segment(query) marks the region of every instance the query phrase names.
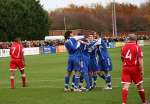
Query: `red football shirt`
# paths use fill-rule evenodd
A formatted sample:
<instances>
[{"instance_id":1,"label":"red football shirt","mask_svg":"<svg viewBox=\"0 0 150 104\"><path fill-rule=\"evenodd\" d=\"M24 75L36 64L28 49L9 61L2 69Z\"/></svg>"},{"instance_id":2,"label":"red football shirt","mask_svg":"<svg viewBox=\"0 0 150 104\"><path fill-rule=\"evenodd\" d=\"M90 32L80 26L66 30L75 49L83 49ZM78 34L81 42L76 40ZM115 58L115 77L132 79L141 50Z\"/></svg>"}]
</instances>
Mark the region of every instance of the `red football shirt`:
<instances>
[{"instance_id":1,"label":"red football shirt","mask_svg":"<svg viewBox=\"0 0 150 104\"><path fill-rule=\"evenodd\" d=\"M10 50L11 59L23 59L23 53L24 55L23 48L23 47L21 43L14 42L11 47Z\"/></svg>"},{"instance_id":2,"label":"red football shirt","mask_svg":"<svg viewBox=\"0 0 150 104\"><path fill-rule=\"evenodd\" d=\"M129 42L127 43L122 47L121 52L121 56L123 64L123 66L138 66L139 65L139 61L137 61L143 57L143 53L141 47L135 42Z\"/></svg>"}]
</instances>

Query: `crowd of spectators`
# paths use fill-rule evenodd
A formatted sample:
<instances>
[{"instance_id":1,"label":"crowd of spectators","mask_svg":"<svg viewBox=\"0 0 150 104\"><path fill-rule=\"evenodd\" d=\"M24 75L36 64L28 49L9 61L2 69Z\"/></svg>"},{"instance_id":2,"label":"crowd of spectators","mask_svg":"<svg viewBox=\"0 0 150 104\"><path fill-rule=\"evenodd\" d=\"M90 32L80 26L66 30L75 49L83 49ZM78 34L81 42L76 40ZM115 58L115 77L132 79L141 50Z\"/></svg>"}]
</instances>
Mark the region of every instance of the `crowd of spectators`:
<instances>
[{"instance_id":1,"label":"crowd of spectators","mask_svg":"<svg viewBox=\"0 0 150 104\"><path fill-rule=\"evenodd\" d=\"M30 47L37 47L50 46L54 46L63 45L64 44L64 40L52 40L46 41L42 40L30 41L24 40L26 41L22 41L22 43L25 48ZM104 40L107 42L122 42L126 41L127 38L125 37L104 37ZM0 42L0 49L9 49L12 43L13 42ZM150 40L150 36L148 35L146 36L138 36L138 40Z\"/></svg>"},{"instance_id":2,"label":"crowd of spectators","mask_svg":"<svg viewBox=\"0 0 150 104\"><path fill-rule=\"evenodd\" d=\"M64 41L62 40L46 41L42 40L26 41L27 40L23 41L22 42L22 43L25 48L36 47L50 46L54 46L63 45L64 43ZM0 42L0 49L9 49L12 43L13 42Z\"/></svg>"},{"instance_id":3,"label":"crowd of spectators","mask_svg":"<svg viewBox=\"0 0 150 104\"><path fill-rule=\"evenodd\" d=\"M108 42L122 42L127 41L127 37L104 37L104 40ZM150 35L139 35L138 38L138 40L150 40Z\"/></svg>"}]
</instances>

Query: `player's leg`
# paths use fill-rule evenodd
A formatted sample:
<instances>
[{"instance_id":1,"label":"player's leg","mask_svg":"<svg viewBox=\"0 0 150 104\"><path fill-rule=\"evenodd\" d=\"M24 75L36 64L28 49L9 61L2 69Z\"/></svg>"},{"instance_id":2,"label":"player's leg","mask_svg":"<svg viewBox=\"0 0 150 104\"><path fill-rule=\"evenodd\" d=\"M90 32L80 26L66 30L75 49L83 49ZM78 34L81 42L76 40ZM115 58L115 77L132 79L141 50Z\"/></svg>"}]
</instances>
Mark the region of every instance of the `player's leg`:
<instances>
[{"instance_id":1,"label":"player's leg","mask_svg":"<svg viewBox=\"0 0 150 104\"><path fill-rule=\"evenodd\" d=\"M98 66L97 61L98 60L95 59L91 60L90 67L90 75L89 76L90 84L92 88L96 88L97 74Z\"/></svg>"},{"instance_id":2,"label":"player's leg","mask_svg":"<svg viewBox=\"0 0 150 104\"><path fill-rule=\"evenodd\" d=\"M99 68L98 65L96 57L94 60L93 66L94 64L93 69L94 69L93 72L93 88L96 88L97 75L97 72Z\"/></svg>"},{"instance_id":3,"label":"player's leg","mask_svg":"<svg viewBox=\"0 0 150 104\"><path fill-rule=\"evenodd\" d=\"M89 73L89 81L91 88L93 84L93 83L92 79L93 73L91 70Z\"/></svg>"},{"instance_id":4,"label":"player's leg","mask_svg":"<svg viewBox=\"0 0 150 104\"><path fill-rule=\"evenodd\" d=\"M22 60L17 60L16 63L19 70L20 70L22 82L22 87L25 87L26 85L26 75L24 69L24 64Z\"/></svg>"},{"instance_id":5,"label":"player's leg","mask_svg":"<svg viewBox=\"0 0 150 104\"><path fill-rule=\"evenodd\" d=\"M82 73L81 71L80 78L79 89L82 89L83 87L84 75L83 71Z\"/></svg>"},{"instance_id":6,"label":"player's leg","mask_svg":"<svg viewBox=\"0 0 150 104\"><path fill-rule=\"evenodd\" d=\"M76 56L73 61L74 65L73 63L73 69L75 72L75 77L74 90L76 92L81 92L81 90L79 88L79 83L81 71L81 67L82 65L80 64L84 64L83 63L80 57Z\"/></svg>"},{"instance_id":7,"label":"player's leg","mask_svg":"<svg viewBox=\"0 0 150 104\"><path fill-rule=\"evenodd\" d=\"M74 87L75 79L75 74L73 74L72 79L71 89L75 88Z\"/></svg>"},{"instance_id":8,"label":"player's leg","mask_svg":"<svg viewBox=\"0 0 150 104\"><path fill-rule=\"evenodd\" d=\"M68 65L67 66L65 78L64 77L65 82L64 87L64 91L67 91L65 92L70 91L69 85L70 79L72 72L73 68L73 64L72 57L69 57L68 61Z\"/></svg>"},{"instance_id":9,"label":"player's leg","mask_svg":"<svg viewBox=\"0 0 150 104\"><path fill-rule=\"evenodd\" d=\"M104 71L105 75L106 86L105 89L112 89L112 83L111 76L109 72L110 71Z\"/></svg>"},{"instance_id":10,"label":"player's leg","mask_svg":"<svg viewBox=\"0 0 150 104\"><path fill-rule=\"evenodd\" d=\"M84 61L84 65L83 69L84 75L84 79L86 83L86 92L91 90L91 84L89 84L93 82L91 82L92 80L91 81L92 78L92 74L93 73L89 74L90 69L89 71L90 68L89 63L90 65L90 61L89 57L85 56ZM90 78L91 76L91 80ZM89 77L89 75L90 75L90 76Z\"/></svg>"},{"instance_id":11,"label":"player's leg","mask_svg":"<svg viewBox=\"0 0 150 104\"><path fill-rule=\"evenodd\" d=\"M91 87L96 88L97 75L97 73L95 72L93 72L93 77L92 75L93 79L93 86Z\"/></svg>"},{"instance_id":12,"label":"player's leg","mask_svg":"<svg viewBox=\"0 0 150 104\"><path fill-rule=\"evenodd\" d=\"M112 85L111 74L110 75L109 71L112 71L112 63L110 58L108 57L105 61L104 67L104 71L106 79L106 84L108 89L112 89Z\"/></svg>"},{"instance_id":13,"label":"player's leg","mask_svg":"<svg viewBox=\"0 0 150 104\"><path fill-rule=\"evenodd\" d=\"M14 89L14 83L15 73L15 69L10 69L10 85L11 89Z\"/></svg>"},{"instance_id":14,"label":"player's leg","mask_svg":"<svg viewBox=\"0 0 150 104\"><path fill-rule=\"evenodd\" d=\"M137 87L138 92L143 104L148 104L146 102L145 93L143 85L143 76L141 74L141 72L140 72L138 67L132 67L133 72L132 73L133 82L134 82Z\"/></svg>"},{"instance_id":15,"label":"player's leg","mask_svg":"<svg viewBox=\"0 0 150 104\"><path fill-rule=\"evenodd\" d=\"M75 79L74 90L77 91L78 89L80 76L80 71L76 70L75 71Z\"/></svg>"},{"instance_id":16,"label":"player's leg","mask_svg":"<svg viewBox=\"0 0 150 104\"><path fill-rule=\"evenodd\" d=\"M93 77L93 86L91 87L96 88L97 75L98 68L98 64L96 59L95 58L93 65L93 74L92 79Z\"/></svg>"},{"instance_id":17,"label":"player's leg","mask_svg":"<svg viewBox=\"0 0 150 104\"><path fill-rule=\"evenodd\" d=\"M16 62L15 60L11 60L10 63L10 85L11 89L14 89L14 85L15 73L17 67Z\"/></svg>"},{"instance_id":18,"label":"player's leg","mask_svg":"<svg viewBox=\"0 0 150 104\"><path fill-rule=\"evenodd\" d=\"M22 87L25 87L26 85L26 75L23 67L22 69L20 69L21 76L22 82Z\"/></svg>"},{"instance_id":19,"label":"player's leg","mask_svg":"<svg viewBox=\"0 0 150 104\"><path fill-rule=\"evenodd\" d=\"M73 71L67 71L65 78L65 86L64 91L70 91L69 84L70 79L72 72Z\"/></svg>"},{"instance_id":20,"label":"player's leg","mask_svg":"<svg viewBox=\"0 0 150 104\"><path fill-rule=\"evenodd\" d=\"M97 74L101 79L105 80L106 79L105 75L103 71L104 67L102 61L99 61L97 70Z\"/></svg>"},{"instance_id":21,"label":"player's leg","mask_svg":"<svg viewBox=\"0 0 150 104\"><path fill-rule=\"evenodd\" d=\"M91 57L89 60L89 71L88 69L89 73L88 71L89 75L89 80L91 88L92 88L93 84L93 78L92 80L93 76L93 67L94 61Z\"/></svg>"},{"instance_id":22,"label":"player's leg","mask_svg":"<svg viewBox=\"0 0 150 104\"><path fill-rule=\"evenodd\" d=\"M145 91L144 90L143 83L136 84L137 86L137 88L138 92L143 104L147 104L145 96Z\"/></svg>"},{"instance_id":23,"label":"player's leg","mask_svg":"<svg viewBox=\"0 0 150 104\"><path fill-rule=\"evenodd\" d=\"M131 83L123 83L122 86L122 104L126 104L127 102L128 95L128 91L130 84Z\"/></svg>"},{"instance_id":24,"label":"player's leg","mask_svg":"<svg viewBox=\"0 0 150 104\"><path fill-rule=\"evenodd\" d=\"M88 72L84 72L84 79L86 83L86 91L89 91L91 88L89 79L89 75Z\"/></svg>"},{"instance_id":25,"label":"player's leg","mask_svg":"<svg viewBox=\"0 0 150 104\"><path fill-rule=\"evenodd\" d=\"M130 67L126 67L122 69L121 81L122 85L122 104L126 104L127 103L128 91L129 87L132 82L132 78L131 74L132 76L130 69Z\"/></svg>"},{"instance_id":26,"label":"player's leg","mask_svg":"<svg viewBox=\"0 0 150 104\"><path fill-rule=\"evenodd\" d=\"M79 87L81 90L85 90L85 89L90 86L89 75L88 69L85 61L86 60L82 61L81 68L80 82ZM86 85L88 87L84 88L86 87L83 87L83 82L85 79Z\"/></svg>"},{"instance_id":27,"label":"player's leg","mask_svg":"<svg viewBox=\"0 0 150 104\"><path fill-rule=\"evenodd\" d=\"M86 83L86 88L83 87L80 83L79 88L83 91L86 91L87 92L87 91L90 91L91 88L91 86L90 86L90 81L89 81L89 73L88 73L88 70L87 71L84 70L84 71L82 71L82 74L81 74L82 78L84 78L82 79L82 84L83 84L83 79L85 80ZM80 82L81 83L81 82Z\"/></svg>"},{"instance_id":28,"label":"player's leg","mask_svg":"<svg viewBox=\"0 0 150 104\"><path fill-rule=\"evenodd\" d=\"M84 79L86 83L86 91L88 91L92 88L91 87L90 81L91 83L89 76L89 62L90 62L88 57L86 56L84 59L83 69Z\"/></svg>"}]
</instances>

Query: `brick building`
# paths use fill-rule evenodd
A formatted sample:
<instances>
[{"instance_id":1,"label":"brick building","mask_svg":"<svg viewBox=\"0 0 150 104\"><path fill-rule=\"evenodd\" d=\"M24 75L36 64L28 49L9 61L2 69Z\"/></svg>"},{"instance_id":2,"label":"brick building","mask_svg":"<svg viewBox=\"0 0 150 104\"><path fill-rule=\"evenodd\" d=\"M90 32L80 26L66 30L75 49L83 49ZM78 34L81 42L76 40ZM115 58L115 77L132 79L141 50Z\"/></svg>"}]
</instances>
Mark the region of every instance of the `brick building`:
<instances>
[{"instance_id":1,"label":"brick building","mask_svg":"<svg viewBox=\"0 0 150 104\"><path fill-rule=\"evenodd\" d=\"M70 30L73 31L74 34L81 35L87 35L91 33L94 33L96 31L88 30L80 29L76 29L74 30ZM65 30L50 30L49 32L49 36L61 36L65 34Z\"/></svg>"}]
</instances>

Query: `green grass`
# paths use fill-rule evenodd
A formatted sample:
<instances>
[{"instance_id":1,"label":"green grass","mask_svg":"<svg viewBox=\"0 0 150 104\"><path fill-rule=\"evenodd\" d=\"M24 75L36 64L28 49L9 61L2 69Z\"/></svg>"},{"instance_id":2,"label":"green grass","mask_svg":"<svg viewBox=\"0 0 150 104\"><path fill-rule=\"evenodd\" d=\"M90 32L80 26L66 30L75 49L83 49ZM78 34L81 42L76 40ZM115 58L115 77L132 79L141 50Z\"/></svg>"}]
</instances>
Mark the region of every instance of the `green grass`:
<instances>
[{"instance_id":1,"label":"green grass","mask_svg":"<svg viewBox=\"0 0 150 104\"><path fill-rule=\"evenodd\" d=\"M27 65L25 70L27 75L28 83L28 87L24 88L21 88L20 79L20 74L17 70L16 74L15 87L17 87L13 90L12 91L9 87L9 58L0 58L0 104L121 104L121 86L120 81L121 65L120 54L120 50L121 49L117 48L115 49L111 49L109 50L112 58L113 64L113 71L111 72L113 80L113 90L109 91L103 90L104 82L104 81L100 79L99 78L97 83L98 87L92 91L87 93L66 93L63 91L65 70L66 65L67 55L66 53L58 54L45 55L31 56L26 56L26 63ZM150 46L146 46L143 48L144 54L144 59L145 75L144 84L147 97L150 101L150 69L149 71L150 63L149 65L150 58L149 60L150 54ZM128 104L141 104L140 98L139 97L134 86L131 86L129 90Z\"/></svg>"}]
</instances>

